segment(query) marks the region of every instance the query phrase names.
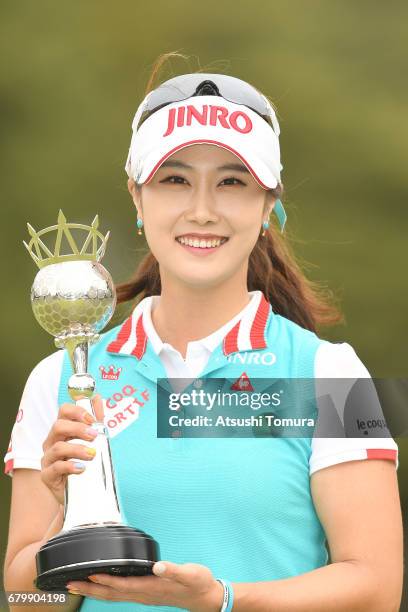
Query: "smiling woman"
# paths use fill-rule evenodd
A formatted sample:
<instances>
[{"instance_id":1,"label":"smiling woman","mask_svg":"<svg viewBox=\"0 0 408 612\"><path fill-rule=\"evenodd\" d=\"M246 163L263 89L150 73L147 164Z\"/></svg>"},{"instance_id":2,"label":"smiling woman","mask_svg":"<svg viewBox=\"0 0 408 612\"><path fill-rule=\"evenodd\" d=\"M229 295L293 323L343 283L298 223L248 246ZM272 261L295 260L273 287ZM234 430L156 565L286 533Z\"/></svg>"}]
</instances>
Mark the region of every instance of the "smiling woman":
<instances>
[{"instance_id":1,"label":"smiling woman","mask_svg":"<svg viewBox=\"0 0 408 612\"><path fill-rule=\"evenodd\" d=\"M163 561L155 563L149 576L122 577L99 574L67 586L85 599L72 603L84 612L107 610L233 612L393 612L399 609L402 586L402 526L397 480L398 448L385 426L381 437L348 437L344 426L356 417L356 402L321 402L314 384L321 378L370 379L370 374L350 344L329 342L318 336L316 328L343 320L328 291L307 279L282 233L287 219L283 205L278 121L272 104L252 85L228 75L196 73L178 76L149 91L136 112L126 167L129 191L137 213L137 228L144 228L148 251L129 281L118 286L119 301L137 300L131 315L122 324L105 333L89 353L89 370L97 379L102 400L95 399L95 416L109 428L112 457L121 504L129 524L151 535L159 542ZM15 423L5 469L14 479L9 543L5 567L5 584L10 591L30 588L35 574L32 557L42 544L61 529L64 482L68 476L79 479L88 459L82 446L68 443L73 438L90 439L92 433L66 393L71 367L68 359L56 353L43 360L29 376L20 408L25 416ZM336 429L324 436L283 433L255 426L249 434L239 430L246 419L236 419L234 428L219 427L213 436L206 428L213 414L223 414L224 406L219 398L205 420L205 405L181 405L170 434L161 435L163 420L169 417L158 380L167 378L175 392L197 393L194 389L218 384L228 396L275 389L273 384L300 379L308 393L293 403L272 405L280 423L303 415L311 405L317 419L336 418ZM189 423L200 422L199 434L190 435ZM269 223L270 213L275 212L281 232ZM82 459L81 469L66 457ZM26 514L27 500L32 500L30 519ZM377 407L374 417L380 421L383 412Z\"/></svg>"}]
</instances>

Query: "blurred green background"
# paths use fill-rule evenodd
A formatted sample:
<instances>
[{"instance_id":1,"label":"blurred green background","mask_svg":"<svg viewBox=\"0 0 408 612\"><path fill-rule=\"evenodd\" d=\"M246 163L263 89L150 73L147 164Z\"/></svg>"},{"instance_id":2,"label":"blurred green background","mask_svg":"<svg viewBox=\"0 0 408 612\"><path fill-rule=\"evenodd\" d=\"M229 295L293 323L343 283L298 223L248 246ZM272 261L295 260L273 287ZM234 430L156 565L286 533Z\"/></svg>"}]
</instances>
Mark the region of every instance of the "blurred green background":
<instances>
[{"instance_id":1,"label":"blurred green background","mask_svg":"<svg viewBox=\"0 0 408 612\"><path fill-rule=\"evenodd\" d=\"M54 349L51 338L34 321L28 295L37 269L22 245L28 220L37 230L55 223L58 209L62 208L69 220L87 223L99 212L102 229L111 229L112 234L105 264L117 281L124 280L135 267L145 243L136 233L136 218L127 189L124 169L131 133L131 120L143 93L153 64L158 54L176 49L190 56L189 62L173 61L162 78L204 67L209 71L224 72L248 80L269 96L279 113L287 227L296 253L305 263L309 277L325 282L339 298L347 323L322 332L328 340L349 341L374 377L407 377L407 369L407 161L408 123L406 118L408 85L407 2L327 1L209 0L195 4L184 0L137 2L127 0L65 3L48 0L3 1L0 7L1 108L2 274L5 289L2 294L4 347L1 352L4 398L0 421L0 444L5 454L25 380L36 363ZM2 564L7 537L11 478L4 476L0 481L0 548ZM401 437L399 478L404 514L408 504L408 450Z\"/></svg>"}]
</instances>

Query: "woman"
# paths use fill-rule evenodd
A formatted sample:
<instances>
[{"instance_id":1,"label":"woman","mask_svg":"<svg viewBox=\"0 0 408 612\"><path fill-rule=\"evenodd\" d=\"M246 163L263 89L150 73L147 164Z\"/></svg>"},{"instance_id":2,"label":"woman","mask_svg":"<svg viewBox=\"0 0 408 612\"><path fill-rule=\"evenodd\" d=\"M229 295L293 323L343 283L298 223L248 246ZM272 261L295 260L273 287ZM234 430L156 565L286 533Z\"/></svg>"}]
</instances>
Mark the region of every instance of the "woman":
<instances>
[{"instance_id":1,"label":"woman","mask_svg":"<svg viewBox=\"0 0 408 612\"><path fill-rule=\"evenodd\" d=\"M222 437L185 437L176 429L174 437L156 438L156 380L169 376L178 392L197 376L200 385L209 377L235 381L231 389L249 389L260 379L370 377L350 344L329 342L316 335L316 325L338 322L341 315L302 273L283 238L269 223L270 212L276 212L282 231L287 217L280 199L282 192L278 120L268 100L248 83L225 75L197 73L175 77L149 93L136 113L127 165L128 187L137 211L137 228L144 229L150 252L140 265L133 280L118 287L120 302L142 297L125 323L107 332L91 351L89 371L96 377L101 399L94 400L96 418L107 423L122 507L130 524L152 535L160 543L162 562L155 563L152 576L122 578L99 573L91 582L74 582L67 587L77 595L69 605L84 611L111 609L220 611L398 611L402 586L402 525L396 473L398 447L392 438ZM9 540L5 568L7 590L30 589L35 575L33 556L42 544L61 529L64 484L67 474L80 474L89 459L82 446L68 442L69 438L93 439L85 417L70 401L65 388L70 366L61 352L41 361L28 379L21 406L24 417L14 426L11 448L6 456L6 472L14 475ZM103 378L103 371L112 366L117 380ZM27 499L31 499L31 518L26 517Z\"/></svg>"}]
</instances>

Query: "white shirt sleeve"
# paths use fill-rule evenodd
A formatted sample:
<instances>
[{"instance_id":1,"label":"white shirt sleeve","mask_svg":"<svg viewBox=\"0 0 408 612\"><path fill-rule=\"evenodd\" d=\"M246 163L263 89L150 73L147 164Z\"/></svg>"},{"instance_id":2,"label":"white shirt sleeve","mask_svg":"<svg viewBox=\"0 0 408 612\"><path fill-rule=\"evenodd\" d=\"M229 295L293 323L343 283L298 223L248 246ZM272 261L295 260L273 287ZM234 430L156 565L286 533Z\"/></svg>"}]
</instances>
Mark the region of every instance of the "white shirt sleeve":
<instances>
[{"instance_id":1,"label":"white shirt sleeve","mask_svg":"<svg viewBox=\"0 0 408 612\"><path fill-rule=\"evenodd\" d=\"M344 425L344 409L347 392L347 385L342 382L338 384L325 383L323 379L341 378L346 379L356 379L371 378L370 373L359 358L351 345L347 343L332 343L324 340L318 347L315 358L315 381L316 397L326 398L326 401L318 402L319 420L330 419L330 427L326 431L335 432L336 420L339 424L339 437L313 437L311 443L312 451L309 463L309 475L320 469L339 463L354 460L383 458L394 461L398 470L398 446L387 430L389 437L346 437ZM376 405L376 415L384 417L381 407ZM324 391L331 388L330 401ZM324 415L324 410L331 411L331 416Z\"/></svg>"},{"instance_id":2,"label":"white shirt sleeve","mask_svg":"<svg viewBox=\"0 0 408 612\"><path fill-rule=\"evenodd\" d=\"M11 434L9 446L4 459L5 466L4 473L12 477L14 468L28 468L41 470L41 459L43 455L42 445L58 415L59 408L58 403L58 392L62 367L64 351L58 350L39 362L28 377L22 396L14 425Z\"/></svg>"}]
</instances>

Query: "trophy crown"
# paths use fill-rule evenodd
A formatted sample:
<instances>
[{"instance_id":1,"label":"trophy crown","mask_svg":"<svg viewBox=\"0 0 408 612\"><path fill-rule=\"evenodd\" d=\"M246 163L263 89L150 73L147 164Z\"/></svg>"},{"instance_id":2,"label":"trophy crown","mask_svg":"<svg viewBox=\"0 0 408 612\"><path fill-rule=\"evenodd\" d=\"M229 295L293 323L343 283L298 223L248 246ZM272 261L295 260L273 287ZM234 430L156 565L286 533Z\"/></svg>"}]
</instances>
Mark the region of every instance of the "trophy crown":
<instances>
[{"instance_id":1,"label":"trophy crown","mask_svg":"<svg viewBox=\"0 0 408 612\"><path fill-rule=\"evenodd\" d=\"M107 243L109 236L109 230L105 236L98 230L99 222L98 215L95 216L91 226L75 223L68 223L65 216L60 209L58 216L58 224L43 229L37 232L28 222L27 225L31 239L28 244L24 240L23 242L30 255L40 269L48 265L66 261L76 261L81 260L100 261L105 253ZM83 242L82 247L78 247L71 230L80 230L88 232ZM53 252L42 240L45 234L50 235L56 233Z\"/></svg>"}]
</instances>

